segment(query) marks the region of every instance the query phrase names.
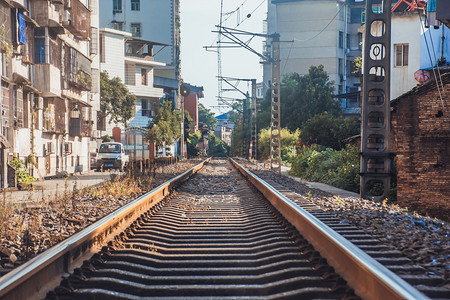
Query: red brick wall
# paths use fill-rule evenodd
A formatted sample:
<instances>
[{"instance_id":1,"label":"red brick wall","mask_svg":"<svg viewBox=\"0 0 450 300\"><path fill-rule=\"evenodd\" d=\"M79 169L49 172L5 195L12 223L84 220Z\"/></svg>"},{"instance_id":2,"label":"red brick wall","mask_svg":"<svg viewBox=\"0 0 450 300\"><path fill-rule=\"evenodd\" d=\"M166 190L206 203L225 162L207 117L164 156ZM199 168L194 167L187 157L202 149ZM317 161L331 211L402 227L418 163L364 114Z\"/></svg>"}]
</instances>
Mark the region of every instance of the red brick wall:
<instances>
[{"instance_id":1,"label":"red brick wall","mask_svg":"<svg viewBox=\"0 0 450 300\"><path fill-rule=\"evenodd\" d=\"M184 98L184 106L186 111L188 111L193 120L194 130L194 131L198 129L198 99L196 94L192 93Z\"/></svg>"},{"instance_id":2,"label":"red brick wall","mask_svg":"<svg viewBox=\"0 0 450 300\"><path fill-rule=\"evenodd\" d=\"M413 93L398 100L393 106L393 110L391 114L391 151L397 153L396 161L397 165L397 196L399 205L435 217L450 221L450 148L449 109L450 103L448 96L444 100L446 108L443 108L436 86L431 85L428 89L424 88L421 92ZM450 84L446 84L446 94L450 95ZM443 112L444 116L438 117L439 110Z\"/></svg>"}]
</instances>

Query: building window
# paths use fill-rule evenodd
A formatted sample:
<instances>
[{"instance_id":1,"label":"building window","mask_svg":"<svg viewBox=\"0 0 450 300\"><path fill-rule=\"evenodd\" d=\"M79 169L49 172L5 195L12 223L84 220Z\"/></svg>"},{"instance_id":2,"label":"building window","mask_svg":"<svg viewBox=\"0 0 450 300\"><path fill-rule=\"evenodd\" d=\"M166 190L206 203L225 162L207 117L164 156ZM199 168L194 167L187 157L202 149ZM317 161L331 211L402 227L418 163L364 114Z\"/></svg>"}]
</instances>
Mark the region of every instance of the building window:
<instances>
[{"instance_id":1,"label":"building window","mask_svg":"<svg viewBox=\"0 0 450 300\"><path fill-rule=\"evenodd\" d=\"M148 73L147 69L141 69L141 85L147 86L148 84Z\"/></svg>"},{"instance_id":2,"label":"building window","mask_svg":"<svg viewBox=\"0 0 450 300\"><path fill-rule=\"evenodd\" d=\"M141 23L131 23L131 32L133 37L140 37L141 35Z\"/></svg>"},{"instance_id":3,"label":"building window","mask_svg":"<svg viewBox=\"0 0 450 300\"><path fill-rule=\"evenodd\" d=\"M151 108L151 103L149 99L141 99L142 106L141 110L142 112L142 116L152 117Z\"/></svg>"},{"instance_id":4,"label":"building window","mask_svg":"<svg viewBox=\"0 0 450 300\"><path fill-rule=\"evenodd\" d=\"M351 41L350 34L347 34L346 39L346 47L347 49L351 49L351 43L350 43Z\"/></svg>"},{"instance_id":5,"label":"building window","mask_svg":"<svg viewBox=\"0 0 450 300\"><path fill-rule=\"evenodd\" d=\"M45 29L41 28L35 28L35 39L34 37L35 45L35 63L39 64L42 63L46 63L45 56L46 58L45 39Z\"/></svg>"},{"instance_id":6,"label":"building window","mask_svg":"<svg viewBox=\"0 0 450 300\"><path fill-rule=\"evenodd\" d=\"M409 44L396 44L398 45L394 45L395 49L395 66L397 67L408 66L408 60Z\"/></svg>"},{"instance_id":7,"label":"building window","mask_svg":"<svg viewBox=\"0 0 450 300\"><path fill-rule=\"evenodd\" d=\"M343 48L344 44L344 33L341 31L339 31L339 48Z\"/></svg>"},{"instance_id":8,"label":"building window","mask_svg":"<svg viewBox=\"0 0 450 300\"><path fill-rule=\"evenodd\" d=\"M123 31L123 22L112 22L111 25L112 29Z\"/></svg>"},{"instance_id":9,"label":"building window","mask_svg":"<svg viewBox=\"0 0 450 300\"><path fill-rule=\"evenodd\" d=\"M350 23L353 24L359 24L363 23L363 8L351 8L350 13L351 17L350 18Z\"/></svg>"},{"instance_id":10,"label":"building window","mask_svg":"<svg viewBox=\"0 0 450 300\"><path fill-rule=\"evenodd\" d=\"M113 13L122 13L122 0L113 0Z\"/></svg>"},{"instance_id":11,"label":"building window","mask_svg":"<svg viewBox=\"0 0 450 300\"><path fill-rule=\"evenodd\" d=\"M140 11L140 0L131 0L131 10L134 11Z\"/></svg>"},{"instance_id":12,"label":"building window","mask_svg":"<svg viewBox=\"0 0 450 300\"><path fill-rule=\"evenodd\" d=\"M338 74L342 77L343 75L343 59L339 58L338 61ZM340 79L342 80L342 78Z\"/></svg>"}]
</instances>

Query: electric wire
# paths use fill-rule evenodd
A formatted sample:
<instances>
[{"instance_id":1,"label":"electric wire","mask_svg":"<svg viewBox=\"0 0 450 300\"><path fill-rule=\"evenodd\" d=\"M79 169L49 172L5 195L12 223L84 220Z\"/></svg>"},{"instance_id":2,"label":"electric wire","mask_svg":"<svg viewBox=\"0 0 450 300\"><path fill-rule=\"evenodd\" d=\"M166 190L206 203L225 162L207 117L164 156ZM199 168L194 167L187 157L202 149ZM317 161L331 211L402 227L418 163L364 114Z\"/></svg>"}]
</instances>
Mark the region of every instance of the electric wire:
<instances>
[{"instance_id":1,"label":"electric wire","mask_svg":"<svg viewBox=\"0 0 450 300\"><path fill-rule=\"evenodd\" d=\"M433 39L431 34L431 30L429 28L428 33L431 42L431 46L433 50L432 52L434 57L435 62L437 71L439 76L440 84L441 84L442 92L445 98L445 91L440 70L437 64L438 62L435 49L436 49L434 45ZM424 33L424 35L426 39L426 35ZM441 46L444 47L444 45Z\"/></svg>"},{"instance_id":2,"label":"electric wire","mask_svg":"<svg viewBox=\"0 0 450 300\"><path fill-rule=\"evenodd\" d=\"M303 40L301 40L294 38L294 41L303 42L309 41L315 38L325 31L329 26L336 18L339 14L344 6L345 5L342 5L335 15L323 29L318 33L314 36L310 38Z\"/></svg>"},{"instance_id":3,"label":"electric wire","mask_svg":"<svg viewBox=\"0 0 450 300\"><path fill-rule=\"evenodd\" d=\"M450 131L450 119L448 115L446 106L443 100L441 92L441 88L438 81L434 65L432 59L428 43L424 26L421 15L420 10L419 11L419 21L421 25L422 30L424 33L424 38L428 54L428 55L433 72L436 85L443 110L447 113L446 117L447 123ZM443 85L442 88L443 90Z\"/></svg>"}]
</instances>

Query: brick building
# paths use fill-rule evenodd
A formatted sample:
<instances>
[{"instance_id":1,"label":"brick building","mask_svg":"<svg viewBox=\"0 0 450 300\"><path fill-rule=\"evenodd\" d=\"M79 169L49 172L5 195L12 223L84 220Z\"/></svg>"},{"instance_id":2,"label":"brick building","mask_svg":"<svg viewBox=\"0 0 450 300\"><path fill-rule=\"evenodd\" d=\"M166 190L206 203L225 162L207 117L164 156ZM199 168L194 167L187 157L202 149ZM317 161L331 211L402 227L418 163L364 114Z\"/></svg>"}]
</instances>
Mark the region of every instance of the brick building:
<instances>
[{"instance_id":1,"label":"brick building","mask_svg":"<svg viewBox=\"0 0 450 300\"><path fill-rule=\"evenodd\" d=\"M399 205L409 208L422 213L448 221L450 220L450 107L450 72L441 76L444 88L440 95L434 79L414 88L408 92L391 101L391 150L397 154L396 159L398 173L397 178L397 196Z\"/></svg>"}]
</instances>

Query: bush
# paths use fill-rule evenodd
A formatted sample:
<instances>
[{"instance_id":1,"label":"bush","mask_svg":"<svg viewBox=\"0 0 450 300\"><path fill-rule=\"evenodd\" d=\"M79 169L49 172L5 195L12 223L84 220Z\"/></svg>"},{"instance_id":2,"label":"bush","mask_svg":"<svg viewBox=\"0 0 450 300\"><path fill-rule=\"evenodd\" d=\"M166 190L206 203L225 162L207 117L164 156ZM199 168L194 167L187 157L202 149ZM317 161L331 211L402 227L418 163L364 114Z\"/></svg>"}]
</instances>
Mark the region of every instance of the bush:
<instances>
[{"instance_id":1,"label":"bush","mask_svg":"<svg viewBox=\"0 0 450 300\"><path fill-rule=\"evenodd\" d=\"M299 140L300 131L298 130L292 133L286 128L281 128L281 146L282 162L292 162L294 157L293 153L295 152L296 145ZM258 145L257 143L258 151L258 158L262 160L267 160L270 156L270 142L271 134L270 129L262 129L258 136Z\"/></svg>"},{"instance_id":2,"label":"bush","mask_svg":"<svg viewBox=\"0 0 450 300\"><path fill-rule=\"evenodd\" d=\"M26 167L24 162L20 159L16 157L12 159L9 163L16 171L17 181L18 184L26 184L24 185L30 184L35 181L36 181L36 178L28 174L28 171Z\"/></svg>"},{"instance_id":3,"label":"bush","mask_svg":"<svg viewBox=\"0 0 450 300\"><path fill-rule=\"evenodd\" d=\"M307 180L320 182L332 185L336 187L355 192L359 192L359 148L349 145L339 151L329 148L324 149L318 145L302 145L292 165L290 174Z\"/></svg>"}]
</instances>

